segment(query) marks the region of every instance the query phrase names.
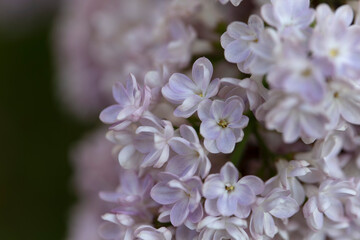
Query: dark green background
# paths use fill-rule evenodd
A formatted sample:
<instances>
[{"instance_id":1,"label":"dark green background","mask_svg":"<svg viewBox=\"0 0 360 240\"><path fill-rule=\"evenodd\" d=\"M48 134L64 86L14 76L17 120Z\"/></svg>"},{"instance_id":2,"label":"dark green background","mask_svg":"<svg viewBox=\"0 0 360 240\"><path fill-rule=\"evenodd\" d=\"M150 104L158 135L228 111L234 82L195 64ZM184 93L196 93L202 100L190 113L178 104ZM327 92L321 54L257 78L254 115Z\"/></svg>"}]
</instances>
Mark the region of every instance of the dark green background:
<instances>
[{"instance_id":1,"label":"dark green background","mask_svg":"<svg viewBox=\"0 0 360 240\"><path fill-rule=\"evenodd\" d=\"M55 76L53 59L51 47L51 34L55 11L28 30L18 33L10 33L9 29L0 31L0 157L0 240L7 240L43 240L65 239L69 207L76 200L71 188L70 179L72 173L68 158L68 149L89 127L77 121L62 111L55 95Z\"/></svg>"}]
</instances>

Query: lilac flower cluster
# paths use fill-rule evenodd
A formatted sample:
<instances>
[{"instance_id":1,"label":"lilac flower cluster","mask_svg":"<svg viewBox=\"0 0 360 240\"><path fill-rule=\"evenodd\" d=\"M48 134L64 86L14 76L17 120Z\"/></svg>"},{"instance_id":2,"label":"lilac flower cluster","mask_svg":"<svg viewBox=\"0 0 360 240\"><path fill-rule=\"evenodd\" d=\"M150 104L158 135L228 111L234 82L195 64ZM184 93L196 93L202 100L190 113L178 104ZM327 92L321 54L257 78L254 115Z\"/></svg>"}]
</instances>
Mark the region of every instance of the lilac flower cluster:
<instances>
[{"instance_id":1,"label":"lilac flower cluster","mask_svg":"<svg viewBox=\"0 0 360 240\"><path fill-rule=\"evenodd\" d=\"M251 16L248 23L234 22L229 25L226 32L222 36L221 43L225 50L225 57L229 62L236 63L240 71L254 75L261 75L265 77L270 89L263 103L255 112L257 119L264 122L267 128L281 132L286 143L291 143L300 138L308 142L324 138L329 131L338 129L345 124L359 124L359 117L358 82L360 76L359 53L358 45L360 38L359 27L351 24L353 20L353 11L349 6L345 5L333 12L328 5L322 4L315 9L309 8L309 1L274 1L261 7L261 16L270 27L265 28L263 19L256 15Z\"/></svg>"},{"instance_id":2,"label":"lilac flower cluster","mask_svg":"<svg viewBox=\"0 0 360 240\"><path fill-rule=\"evenodd\" d=\"M110 125L107 137L114 145L112 153L118 158L120 182L117 188L100 192L100 198L110 206L102 217L104 221L99 230L101 238L113 240L127 239L204 240L227 239L235 240L260 239L360 239L360 127L360 43L360 27L351 6L345 4L333 11L327 3L311 7L309 0L270 0L259 8L260 15L250 15L247 23L236 21L229 24L224 32L204 27L206 20L195 20L196 9L206 8L209 3L201 1L154 1L157 10L143 12L145 17L160 16L161 22L149 22L149 27L138 29L139 20L133 25L126 19L127 30L122 41L101 42L101 53L114 54L114 58L103 58L121 65L125 63L134 66L127 78L122 75L131 69L114 66L110 73L115 69L122 74L113 74L121 80L113 85L113 97L117 103L104 109L100 115L101 121ZM196 40L196 35L211 46L207 57L198 57L191 67L187 64L195 54L190 47ZM151 35L154 31L161 35L171 32L173 37L155 38ZM242 1L220 0L222 4L231 3L237 7ZM107 23L110 19L104 20L99 30L106 32ZM219 52L224 55L226 62L215 57ZM140 48L136 52L125 44ZM219 3L216 8L226 8ZM172 27L175 19L177 27Z\"/></svg>"}]
</instances>

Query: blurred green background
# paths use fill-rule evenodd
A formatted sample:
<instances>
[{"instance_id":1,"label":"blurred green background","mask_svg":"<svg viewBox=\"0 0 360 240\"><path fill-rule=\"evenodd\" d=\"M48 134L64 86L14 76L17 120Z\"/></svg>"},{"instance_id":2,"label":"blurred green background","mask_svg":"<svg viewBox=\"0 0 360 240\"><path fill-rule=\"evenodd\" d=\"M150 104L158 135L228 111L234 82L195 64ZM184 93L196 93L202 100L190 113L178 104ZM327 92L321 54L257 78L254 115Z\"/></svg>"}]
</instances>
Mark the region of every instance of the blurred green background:
<instances>
[{"instance_id":1,"label":"blurred green background","mask_svg":"<svg viewBox=\"0 0 360 240\"><path fill-rule=\"evenodd\" d=\"M55 95L55 75L51 43L52 27L56 14L56 10L49 12L30 28L20 32L10 28L0 30L0 142L0 240L9 240L28 239L40 240L44 239L49 240L65 239L67 227L67 221L71 205L76 199L71 187L71 170L68 157L68 148L91 126L85 126L62 111L59 103Z\"/></svg>"}]
</instances>

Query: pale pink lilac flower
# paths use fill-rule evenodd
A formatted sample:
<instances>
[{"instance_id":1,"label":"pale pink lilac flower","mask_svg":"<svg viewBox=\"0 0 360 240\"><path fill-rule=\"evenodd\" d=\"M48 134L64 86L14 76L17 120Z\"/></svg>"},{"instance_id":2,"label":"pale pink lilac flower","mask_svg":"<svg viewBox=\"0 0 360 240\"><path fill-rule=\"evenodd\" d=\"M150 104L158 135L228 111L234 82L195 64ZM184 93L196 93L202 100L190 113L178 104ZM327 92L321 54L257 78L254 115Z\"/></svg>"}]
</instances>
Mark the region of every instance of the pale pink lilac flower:
<instances>
[{"instance_id":1,"label":"pale pink lilac flower","mask_svg":"<svg viewBox=\"0 0 360 240\"><path fill-rule=\"evenodd\" d=\"M111 240L133 240L134 238L134 232L135 230L139 225L138 221L131 216L127 215L128 214L114 213L107 213L102 216L102 219L106 221L99 227L99 234L102 239ZM145 224L148 222L144 222L141 224Z\"/></svg>"},{"instance_id":2,"label":"pale pink lilac flower","mask_svg":"<svg viewBox=\"0 0 360 240\"><path fill-rule=\"evenodd\" d=\"M112 210L112 212L122 214L128 214L134 217L140 218L145 221L151 220L153 217L153 208L159 206L150 198L150 191L154 184L154 179L149 174L142 177L139 177L137 173L133 171L129 170L124 170L120 172L120 184L114 192L104 191L100 193L100 197L105 201L117 204L116 205L116 208Z\"/></svg>"},{"instance_id":3,"label":"pale pink lilac flower","mask_svg":"<svg viewBox=\"0 0 360 240\"><path fill-rule=\"evenodd\" d=\"M258 107L268 98L268 91L262 83L262 77L253 75L251 78L241 79L243 80L232 78L222 78L221 80L222 86L219 92L218 96L225 99L229 98L232 96L238 96L243 99L246 106L245 110L250 110L255 112Z\"/></svg>"},{"instance_id":4,"label":"pale pink lilac flower","mask_svg":"<svg viewBox=\"0 0 360 240\"><path fill-rule=\"evenodd\" d=\"M261 8L261 12L262 16L266 22L270 25L274 27L280 32L286 36L293 35L302 35L304 30L309 27L315 18L315 10L310 8L310 0L271 0L271 4L266 4Z\"/></svg>"},{"instance_id":5,"label":"pale pink lilac flower","mask_svg":"<svg viewBox=\"0 0 360 240\"><path fill-rule=\"evenodd\" d=\"M131 74L127 80L126 87L120 82L114 85L113 90L113 96L117 103L108 107L101 112L100 117L101 121L108 124L113 124L112 128L118 130L123 129L127 127L133 122L137 122L148 108L150 103L151 95L150 89L146 86L140 87L134 75Z\"/></svg>"},{"instance_id":6,"label":"pale pink lilac flower","mask_svg":"<svg viewBox=\"0 0 360 240\"><path fill-rule=\"evenodd\" d=\"M264 189L264 183L257 176L245 176L239 180L239 175L238 171L232 163L228 162L221 168L220 174L212 174L207 177L203 186L203 194L207 201L216 202L216 206L219 213L224 216L230 216L242 212L250 212L250 206L254 201L255 203L256 195L261 194ZM205 203L205 211L210 214L217 210L208 207L215 204ZM237 214L242 215L241 213Z\"/></svg>"},{"instance_id":7,"label":"pale pink lilac flower","mask_svg":"<svg viewBox=\"0 0 360 240\"><path fill-rule=\"evenodd\" d=\"M322 3L324 4L319 4L316 8L316 17L317 25L320 25L321 27L326 29L328 27L336 21L342 21L346 26L350 26L352 24L354 17L354 13L352 9L349 5L343 5L338 8L337 8L335 12L331 9L329 5Z\"/></svg>"},{"instance_id":8,"label":"pale pink lilac flower","mask_svg":"<svg viewBox=\"0 0 360 240\"><path fill-rule=\"evenodd\" d=\"M111 102L109 92L114 82L125 78L131 71L138 79L142 79L147 72L160 68L164 64L175 71L187 66L192 56L192 47L196 37L195 29L190 25L194 22L188 16L202 4L197 1L187 4L181 4L185 1L150 0L145 2L141 0L72 0L65 3L57 25L55 35L59 77L60 95L65 104L75 115L86 119Z\"/></svg>"},{"instance_id":9,"label":"pale pink lilac flower","mask_svg":"<svg viewBox=\"0 0 360 240\"><path fill-rule=\"evenodd\" d=\"M266 236L272 239L278 231L278 229L274 221L274 218L286 219L292 216L299 211L299 206L296 201L296 200L290 197L290 191L281 189L276 187L275 189L262 198L260 197L256 199L256 202L252 206L252 214L250 220L250 231L252 236L256 239L260 239Z\"/></svg>"},{"instance_id":10,"label":"pale pink lilac flower","mask_svg":"<svg viewBox=\"0 0 360 240\"><path fill-rule=\"evenodd\" d=\"M322 101L326 93L326 66L321 62L315 61L308 56L309 50L308 52L307 46L301 43L296 43L288 41L283 43L283 48L282 53L274 66L267 75L267 81L272 89L279 89L285 92L297 94L305 101L316 104Z\"/></svg>"},{"instance_id":11,"label":"pale pink lilac flower","mask_svg":"<svg viewBox=\"0 0 360 240\"><path fill-rule=\"evenodd\" d=\"M333 132L327 136L322 140L316 141L313 147L310 152L302 153L297 154L295 158L301 160L305 160L310 164L309 169L312 171L303 176L297 177L302 181L309 183L321 182L328 177L335 178L343 178L344 176L339 160L337 156L341 151L344 145L344 141L342 135L337 132Z\"/></svg>"},{"instance_id":12,"label":"pale pink lilac flower","mask_svg":"<svg viewBox=\"0 0 360 240\"><path fill-rule=\"evenodd\" d=\"M228 4L226 3L230 2L235 6L239 6L242 1L243 0L220 0L218 1L222 4Z\"/></svg>"},{"instance_id":13,"label":"pale pink lilac flower","mask_svg":"<svg viewBox=\"0 0 360 240\"><path fill-rule=\"evenodd\" d=\"M346 121L350 123L360 125L360 90L359 86L349 82L338 80L332 80L328 85L329 88L327 96L324 102L326 112L329 117L330 121L328 125L328 129L334 129L338 126L341 121Z\"/></svg>"},{"instance_id":14,"label":"pale pink lilac flower","mask_svg":"<svg viewBox=\"0 0 360 240\"><path fill-rule=\"evenodd\" d=\"M210 160L208 159L207 154L200 143L199 138L196 132L192 127L185 125L180 125L180 133L181 137L173 137L169 142L170 148L177 154L170 158L165 170L168 172L175 174L181 178L185 179L194 175L198 175L202 178L205 178L208 174L210 170L211 166Z\"/></svg>"},{"instance_id":15,"label":"pale pink lilac flower","mask_svg":"<svg viewBox=\"0 0 360 240\"><path fill-rule=\"evenodd\" d=\"M245 106L241 98L235 96L229 98L225 101L219 100L205 100L199 105L198 114L201 121L200 130L201 135L204 137L204 144L207 150L212 153L230 153L235 149L235 144L243 139L244 134L243 130L248 124L249 118L243 114Z\"/></svg>"},{"instance_id":16,"label":"pale pink lilac flower","mask_svg":"<svg viewBox=\"0 0 360 240\"><path fill-rule=\"evenodd\" d=\"M242 22L234 22L227 26L227 30L221 37L221 44L224 49L225 59L232 63L236 63L240 71L248 73L249 71L249 64L253 58L252 54L252 50L249 46L251 42L257 42L260 35L264 29L264 24L262 20L259 16L255 15L251 15L248 21L248 25Z\"/></svg>"},{"instance_id":17,"label":"pale pink lilac flower","mask_svg":"<svg viewBox=\"0 0 360 240\"><path fill-rule=\"evenodd\" d=\"M248 240L250 239L247 233L244 229L248 228L247 227L247 221L243 219L234 216L230 217L218 216L219 217L211 216L206 216L198 225L198 231L200 231L199 239L206 240L228 239L233 240Z\"/></svg>"},{"instance_id":18,"label":"pale pink lilac flower","mask_svg":"<svg viewBox=\"0 0 360 240\"><path fill-rule=\"evenodd\" d=\"M256 117L260 120L264 120L267 128L270 130L276 130L283 134L283 139L285 143L294 143L298 138L302 138L305 142L312 142L316 139L324 138L326 131L325 127L328 121L327 116L321 112L320 107L304 103L298 96L288 95L278 91L274 91L269 93L269 99L256 110Z\"/></svg>"},{"instance_id":19,"label":"pale pink lilac flower","mask_svg":"<svg viewBox=\"0 0 360 240\"><path fill-rule=\"evenodd\" d=\"M298 160L293 160L289 162L281 159L276 163L276 169L277 167L278 174L266 181L265 185L265 189L263 195L265 195L270 192L275 188L281 187L285 190L290 190L291 194L290 196L297 201L300 206L305 200L305 192L303 187L296 177L305 175L311 171L308 167L310 164L302 159L302 161Z\"/></svg>"},{"instance_id":20,"label":"pale pink lilac flower","mask_svg":"<svg viewBox=\"0 0 360 240\"><path fill-rule=\"evenodd\" d=\"M211 63L208 59L203 57L196 60L193 65L192 72L192 80L185 75L184 74L176 73L171 76L169 80L169 83L162 88L162 93L164 97L172 103L180 105L175 109L174 114L176 116L185 117L185 118L189 117L196 112L200 103L204 100L212 97L216 95L218 91L220 83L220 79L215 79L211 81L212 76L213 72L213 67Z\"/></svg>"},{"instance_id":21,"label":"pale pink lilac flower","mask_svg":"<svg viewBox=\"0 0 360 240\"><path fill-rule=\"evenodd\" d=\"M197 236L196 229L197 224L203 216L203 209L201 206L201 212L199 208L195 213L191 214L192 216L187 218L181 225L177 226L176 227L176 233L174 234L181 236L189 236L189 238ZM160 223L166 223L164 224L171 222L171 218L172 210L173 205L163 205L159 210L159 215L157 219Z\"/></svg>"},{"instance_id":22,"label":"pale pink lilac flower","mask_svg":"<svg viewBox=\"0 0 360 240\"><path fill-rule=\"evenodd\" d=\"M190 26L185 25L181 20L172 20L169 24L169 32L171 37L171 41L167 44L162 45L158 48L155 49L153 58L156 66L166 65L171 66L178 66L183 67L187 65L191 58L192 54L191 48L193 43L196 38L196 33L194 29Z\"/></svg>"},{"instance_id":23,"label":"pale pink lilac flower","mask_svg":"<svg viewBox=\"0 0 360 240\"><path fill-rule=\"evenodd\" d=\"M139 168L144 158L144 154L143 154L137 150L137 146L139 142L138 136L136 134L136 125L132 124L125 129L117 131L113 130L109 131L106 136L108 140L115 144L113 150L113 154L117 156L120 166L126 169L132 169L134 170Z\"/></svg>"},{"instance_id":24,"label":"pale pink lilac flower","mask_svg":"<svg viewBox=\"0 0 360 240\"><path fill-rule=\"evenodd\" d=\"M258 42L251 42L250 47L254 56L249 65L250 73L257 75L263 75L269 72L269 70L273 67L282 51L282 45L280 37L278 33L273 29L267 28L260 34Z\"/></svg>"},{"instance_id":25,"label":"pale pink lilac flower","mask_svg":"<svg viewBox=\"0 0 360 240\"><path fill-rule=\"evenodd\" d=\"M158 228L160 229L155 229L155 228L149 225L142 225L137 228L134 233L134 236L136 240L171 240L172 238L172 232L166 228L164 227Z\"/></svg>"},{"instance_id":26,"label":"pale pink lilac flower","mask_svg":"<svg viewBox=\"0 0 360 240\"><path fill-rule=\"evenodd\" d=\"M169 158L170 154L170 149L169 142L174 136L174 130L171 122L166 120L161 120L156 117L150 113L148 113L141 118L142 125L137 128L136 133L140 139L143 138L140 142L139 140L136 149L146 155L143 161L140 166L143 167L147 167L152 166L156 168L160 168L166 163Z\"/></svg>"},{"instance_id":27,"label":"pale pink lilac flower","mask_svg":"<svg viewBox=\"0 0 360 240\"><path fill-rule=\"evenodd\" d=\"M157 70L155 70L147 72L144 78L144 82L146 86L148 86L151 90L151 101L150 108L155 107L158 103L162 96L161 91L162 87L166 84L169 78L170 72L169 74L170 69L166 66L165 65L163 66Z\"/></svg>"},{"instance_id":28,"label":"pale pink lilac flower","mask_svg":"<svg viewBox=\"0 0 360 240\"><path fill-rule=\"evenodd\" d=\"M355 79L360 77L360 50L358 46L360 41L360 30L359 26L349 26L349 24L352 20L352 15L346 16L343 13L342 16L335 17L333 16L326 17L326 21L320 21L315 28L310 40L310 47L313 53L314 58L318 58L328 62L332 65L329 69L333 74L335 76Z\"/></svg>"},{"instance_id":29,"label":"pale pink lilac flower","mask_svg":"<svg viewBox=\"0 0 360 240\"><path fill-rule=\"evenodd\" d=\"M202 205L200 202L201 198L201 191L202 183L199 177L192 177L186 180L182 181L177 176L167 173L163 173L159 175L160 180L151 190L151 197L158 203L164 205L171 205L170 218L171 224L177 227L183 224L187 219L194 223L196 223L201 220L203 214L203 210Z\"/></svg>"},{"instance_id":30,"label":"pale pink lilac flower","mask_svg":"<svg viewBox=\"0 0 360 240\"><path fill-rule=\"evenodd\" d=\"M312 186L307 189L307 194L309 198L305 204L303 208L303 212L309 226L316 231L316 230L320 230L323 226L324 219L324 215L331 220L335 222L346 222L347 220L344 214L344 208L342 200L346 199L357 194L353 183L349 181L328 179L321 183L319 189L317 189Z\"/></svg>"}]
</instances>

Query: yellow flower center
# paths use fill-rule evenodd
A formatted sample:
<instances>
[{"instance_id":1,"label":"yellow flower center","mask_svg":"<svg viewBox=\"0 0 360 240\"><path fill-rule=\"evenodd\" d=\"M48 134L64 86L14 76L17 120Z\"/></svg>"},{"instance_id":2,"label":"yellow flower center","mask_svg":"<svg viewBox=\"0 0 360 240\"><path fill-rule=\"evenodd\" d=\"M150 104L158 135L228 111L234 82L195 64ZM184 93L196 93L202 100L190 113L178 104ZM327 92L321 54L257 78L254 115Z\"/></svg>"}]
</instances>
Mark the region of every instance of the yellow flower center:
<instances>
[{"instance_id":1,"label":"yellow flower center","mask_svg":"<svg viewBox=\"0 0 360 240\"><path fill-rule=\"evenodd\" d=\"M335 48L334 48L330 50L330 56L334 58L338 56L339 54L339 50Z\"/></svg>"},{"instance_id":2,"label":"yellow flower center","mask_svg":"<svg viewBox=\"0 0 360 240\"><path fill-rule=\"evenodd\" d=\"M225 186L225 190L229 192L230 192L234 191L235 187L233 185L227 184Z\"/></svg>"},{"instance_id":3,"label":"yellow flower center","mask_svg":"<svg viewBox=\"0 0 360 240\"><path fill-rule=\"evenodd\" d=\"M312 72L313 71L309 68L307 68L301 72L301 75L305 77L307 77L311 76Z\"/></svg>"},{"instance_id":4,"label":"yellow flower center","mask_svg":"<svg viewBox=\"0 0 360 240\"><path fill-rule=\"evenodd\" d=\"M335 97L333 98L338 98L339 97L339 93L337 92L335 92L333 96Z\"/></svg>"},{"instance_id":5,"label":"yellow flower center","mask_svg":"<svg viewBox=\"0 0 360 240\"><path fill-rule=\"evenodd\" d=\"M223 128L226 128L228 126L228 122L226 120L222 119L218 122L218 125Z\"/></svg>"}]
</instances>

